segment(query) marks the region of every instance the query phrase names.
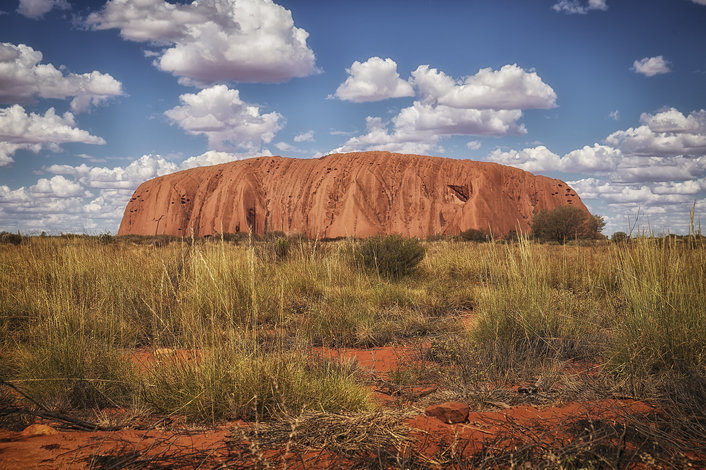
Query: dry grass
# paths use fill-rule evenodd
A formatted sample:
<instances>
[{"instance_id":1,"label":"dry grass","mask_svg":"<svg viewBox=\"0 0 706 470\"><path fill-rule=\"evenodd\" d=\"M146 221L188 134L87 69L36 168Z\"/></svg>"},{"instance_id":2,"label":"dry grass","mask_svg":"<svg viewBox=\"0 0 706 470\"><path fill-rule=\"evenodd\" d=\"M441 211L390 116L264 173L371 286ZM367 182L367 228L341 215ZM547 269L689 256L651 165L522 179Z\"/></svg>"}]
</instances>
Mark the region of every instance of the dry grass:
<instances>
[{"instance_id":1,"label":"dry grass","mask_svg":"<svg viewBox=\"0 0 706 470\"><path fill-rule=\"evenodd\" d=\"M702 238L683 239L642 237L627 243L599 243L589 246L536 244L522 238L518 243L465 243L452 240L425 242L426 256L412 273L399 279L387 279L350 260L357 243L289 240L285 254L282 241L160 240L147 244L128 239L35 237L16 245L0 245L0 376L55 411L96 410L116 406L161 415L183 415L192 421L212 423L241 417L265 421L263 449L297 426L351 426L347 420L376 416L368 381L351 366L323 361L311 353L311 346L376 346L413 340L432 343L420 368L408 363L388 379L401 386L436 379L440 390L428 399L454 396L475 404L518 401L497 391L511 384L539 383L547 400L594 398L619 394L656 400L682 413L694 433L703 430L706 372L706 246ZM390 462L419 459L390 443L354 455L311 433L285 439L302 452L320 445L353 460L376 455ZM135 348L151 351L166 347L200 352L197 361L159 361L144 369L130 358ZM575 378L564 368L578 362L596 370L591 375ZM384 442L385 427L366 430ZM393 435L405 436L397 427Z\"/></svg>"},{"instance_id":2,"label":"dry grass","mask_svg":"<svg viewBox=\"0 0 706 470\"><path fill-rule=\"evenodd\" d=\"M306 412L271 423L257 424L247 428L234 428L228 441L230 447L239 457L261 465L265 462L273 467L284 465L289 461L294 461L306 468L319 466L324 464L328 467L373 468L402 467L402 463L422 458L415 451L409 428L401 423L410 413L384 411L367 413L341 414Z\"/></svg>"}]
</instances>

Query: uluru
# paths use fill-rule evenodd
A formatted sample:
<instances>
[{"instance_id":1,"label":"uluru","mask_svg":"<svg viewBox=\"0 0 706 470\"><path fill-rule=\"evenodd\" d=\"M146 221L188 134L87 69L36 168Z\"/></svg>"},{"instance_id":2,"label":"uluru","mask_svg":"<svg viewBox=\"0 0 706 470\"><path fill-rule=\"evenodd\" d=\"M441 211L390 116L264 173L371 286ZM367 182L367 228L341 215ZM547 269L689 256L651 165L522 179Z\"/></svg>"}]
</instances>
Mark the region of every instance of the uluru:
<instances>
[{"instance_id":1,"label":"uluru","mask_svg":"<svg viewBox=\"0 0 706 470\"><path fill-rule=\"evenodd\" d=\"M254 158L182 171L152 179L141 184L127 204L118 234L205 236L252 231L259 236L269 232L301 233L322 239L396 234L424 238L434 235L453 235L472 228L502 236L513 230L528 231L533 215L543 209L551 209L563 205L572 205L588 211L575 191L563 181L533 174L516 168L487 162L374 151L331 155L319 158L301 159L273 156Z\"/></svg>"}]
</instances>

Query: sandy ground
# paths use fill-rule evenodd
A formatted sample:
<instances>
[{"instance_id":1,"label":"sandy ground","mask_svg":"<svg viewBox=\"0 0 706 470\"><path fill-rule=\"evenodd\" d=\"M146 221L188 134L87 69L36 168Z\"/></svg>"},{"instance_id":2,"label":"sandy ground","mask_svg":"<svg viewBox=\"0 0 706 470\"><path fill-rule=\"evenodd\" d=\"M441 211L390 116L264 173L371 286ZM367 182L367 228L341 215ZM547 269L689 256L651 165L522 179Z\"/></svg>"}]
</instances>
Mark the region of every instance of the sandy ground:
<instances>
[{"instance_id":1,"label":"sandy ground","mask_svg":"<svg viewBox=\"0 0 706 470\"><path fill-rule=\"evenodd\" d=\"M58 423L37 419L34 425L24 430L0 429L0 469L46 468L119 468L146 455L167 456L184 468L216 468L225 463L237 467L238 457L231 454L227 441L234 427L248 427L250 423L238 422L226 423L214 429L199 429L168 425L147 430L127 429L111 432L91 432L61 429ZM423 409L403 422L413 430L411 434L420 453L431 457L439 452L443 446L456 445L459 455L471 455L482 449L484 444L503 441L510 425L527 429L550 430L568 421L589 417L596 419L615 420L621 412L646 413L653 411L652 407L644 403L628 400L606 400L598 402L562 404L558 406L541 406L531 405L509 406L501 403L492 411L471 411L467 420L460 424L446 424L438 419L424 415ZM402 346L389 346L369 349L315 349L321 355L342 360L356 360L361 368L384 380L388 373L414 358L415 349ZM374 396L383 406L392 406L394 398L377 387ZM136 357L145 368L157 358L150 352L137 352ZM197 360L195 354L181 351L175 354L183 360ZM328 468L327 459L319 457L315 468ZM303 467L294 462L287 465L291 468Z\"/></svg>"}]
</instances>

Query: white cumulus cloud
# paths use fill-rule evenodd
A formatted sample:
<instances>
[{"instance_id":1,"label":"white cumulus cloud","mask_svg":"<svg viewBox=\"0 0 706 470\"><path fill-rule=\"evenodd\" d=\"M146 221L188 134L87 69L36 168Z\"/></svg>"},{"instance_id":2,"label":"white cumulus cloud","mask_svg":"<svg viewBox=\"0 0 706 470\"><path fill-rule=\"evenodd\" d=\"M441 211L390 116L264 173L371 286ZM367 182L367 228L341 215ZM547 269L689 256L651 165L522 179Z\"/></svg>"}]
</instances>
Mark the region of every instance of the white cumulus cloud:
<instances>
[{"instance_id":1,"label":"white cumulus cloud","mask_svg":"<svg viewBox=\"0 0 706 470\"><path fill-rule=\"evenodd\" d=\"M67 179L64 176L58 175L49 179L45 178L39 179L37 183L30 188L30 192L33 196L48 197L57 197L61 198L78 196L82 196L84 193L80 184Z\"/></svg>"},{"instance_id":2,"label":"white cumulus cloud","mask_svg":"<svg viewBox=\"0 0 706 470\"><path fill-rule=\"evenodd\" d=\"M29 18L38 19L42 17L54 8L65 10L70 9L71 7L67 0L20 0L17 10L18 13Z\"/></svg>"},{"instance_id":3,"label":"white cumulus cloud","mask_svg":"<svg viewBox=\"0 0 706 470\"><path fill-rule=\"evenodd\" d=\"M160 0L109 0L102 10L90 14L86 20L88 25L97 30L119 29L122 37L132 41L147 42L160 48L154 63L159 69L180 77L181 83L206 86L219 81L260 82L272 83L283 82L295 77L304 77L316 72L314 52L307 46L308 31L295 26L291 12L269 0L202 0L184 4L175 4Z\"/></svg>"},{"instance_id":4,"label":"white cumulus cloud","mask_svg":"<svg viewBox=\"0 0 706 470\"><path fill-rule=\"evenodd\" d=\"M228 152L208 151L200 155L187 158L180 166L180 169L186 169L203 166L217 165L218 164L226 163L242 159L243 157Z\"/></svg>"},{"instance_id":5,"label":"white cumulus cloud","mask_svg":"<svg viewBox=\"0 0 706 470\"><path fill-rule=\"evenodd\" d=\"M621 161L623 156L620 150L605 145L595 144L591 146L585 146L580 149L573 150L562 157L552 152L545 146L524 149L519 151L515 150L502 151L496 149L488 155L487 159L499 163L513 166L534 172L558 171L565 172L582 172L587 171L593 173L607 172L615 170Z\"/></svg>"},{"instance_id":6,"label":"white cumulus cloud","mask_svg":"<svg viewBox=\"0 0 706 470\"><path fill-rule=\"evenodd\" d=\"M665 74L671 71L668 63L661 54L660 56L650 57L646 57L642 59L634 61L632 69L635 72L650 77L660 74Z\"/></svg>"},{"instance_id":7,"label":"white cumulus cloud","mask_svg":"<svg viewBox=\"0 0 706 470\"><path fill-rule=\"evenodd\" d=\"M419 91L422 101L459 108L490 109L547 109L556 107L556 92L533 71L527 72L515 64L503 66L499 71L488 68L480 69L476 74L459 81L454 80L446 74L426 65L419 66L412 74L414 84Z\"/></svg>"},{"instance_id":8,"label":"white cumulus cloud","mask_svg":"<svg viewBox=\"0 0 706 470\"><path fill-rule=\"evenodd\" d=\"M438 145L442 138L455 135L498 136L527 133L526 128L519 121L523 114L523 109L550 108L556 106L556 93L533 71L528 72L513 64L504 66L500 70L482 69L476 74L457 81L444 73L425 65L419 66L412 74L411 82L417 90L418 100L408 107L404 108L387 123L376 117L367 117L367 134L351 138L334 151L386 150L407 153L422 153L441 149Z\"/></svg>"},{"instance_id":9,"label":"white cumulus cloud","mask_svg":"<svg viewBox=\"0 0 706 470\"><path fill-rule=\"evenodd\" d=\"M452 107L443 105L435 105L416 102L412 106L403 109L393 120L396 131L403 133L411 133L418 132L445 135L471 135L500 136L510 134L522 134L527 132L524 126L516 122L522 117L522 111L514 109L508 110L500 110Z\"/></svg>"},{"instance_id":10,"label":"white cumulus cloud","mask_svg":"<svg viewBox=\"0 0 706 470\"><path fill-rule=\"evenodd\" d=\"M604 11L608 9L607 0L588 0L587 4L577 0L561 0L556 3L552 7L555 11L567 14L585 14L592 10L600 10Z\"/></svg>"},{"instance_id":11,"label":"white cumulus cloud","mask_svg":"<svg viewBox=\"0 0 706 470\"><path fill-rule=\"evenodd\" d=\"M334 96L340 99L355 102L370 102L393 98L414 96L414 91L409 82L400 78L396 62L389 58L372 57L364 62L355 61L347 71L350 76L337 89Z\"/></svg>"},{"instance_id":12,"label":"white cumulus cloud","mask_svg":"<svg viewBox=\"0 0 706 470\"><path fill-rule=\"evenodd\" d=\"M473 140L466 143L466 147L471 150L478 150L482 147L482 143L481 142L477 140Z\"/></svg>"},{"instance_id":13,"label":"white cumulus cloud","mask_svg":"<svg viewBox=\"0 0 706 470\"><path fill-rule=\"evenodd\" d=\"M539 146L532 148L527 148L519 151L515 150L503 151L496 149L488 155L487 159L501 164L514 166L529 171L540 171L548 169L557 169L561 164L559 155L552 152L545 146Z\"/></svg>"},{"instance_id":14,"label":"white cumulus cloud","mask_svg":"<svg viewBox=\"0 0 706 470\"><path fill-rule=\"evenodd\" d=\"M694 111L687 116L673 108L654 114L643 113L640 118L644 125L614 132L606 138L607 144L620 149L624 153L629 155L646 156L706 155L706 110Z\"/></svg>"},{"instance_id":15,"label":"white cumulus cloud","mask_svg":"<svg viewBox=\"0 0 706 470\"><path fill-rule=\"evenodd\" d=\"M706 110L698 110L685 114L673 107L654 113L643 113L640 118L642 125L612 133L602 142L580 148L560 156L543 147L520 150L496 151L490 153L486 159L536 172L562 172L586 176L569 182L582 199L598 209L607 208L616 215L611 218L607 230L625 230L624 224L628 216L641 213L648 218L642 221L642 227L657 230L686 231L690 208L695 200L702 213L706 205Z\"/></svg>"},{"instance_id":16,"label":"white cumulus cloud","mask_svg":"<svg viewBox=\"0 0 706 470\"><path fill-rule=\"evenodd\" d=\"M43 53L23 44L16 45L9 43L0 43L0 102L13 104L27 102L37 98L49 98L64 99L72 97L71 105L72 111L79 112L86 111L92 105L97 105L113 97L123 95L122 84L110 75L96 71L80 74L71 73L66 74L51 64L42 64Z\"/></svg>"},{"instance_id":17,"label":"white cumulus cloud","mask_svg":"<svg viewBox=\"0 0 706 470\"><path fill-rule=\"evenodd\" d=\"M294 142L298 143L305 142L313 142L314 140L314 132L315 131L311 130L297 135L293 138Z\"/></svg>"},{"instance_id":18,"label":"white cumulus cloud","mask_svg":"<svg viewBox=\"0 0 706 470\"><path fill-rule=\"evenodd\" d=\"M393 128L392 133L388 129L388 124L383 122L381 118L368 116L366 120L367 133L360 136L351 137L340 147L331 151L334 153L373 150L380 150L394 152L414 154L426 154L435 149L441 136L427 133L410 133L403 130Z\"/></svg>"},{"instance_id":19,"label":"white cumulus cloud","mask_svg":"<svg viewBox=\"0 0 706 470\"><path fill-rule=\"evenodd\" d=\"M0 166L8 165L13 162L12 156L18 149L26 149L37 152L44 148L48 148L53 151L59 151L59 144L68 143L105 144L104 139L92 135L87 131L75 127L75 121L72 113L67 112L59 116L52 107L44 115L33 113L27 114L24 108L18 104L7 108L0 108Z\"/></svg>"},{"instance_id":20,"label":"white cumulus cloud","mask_svg":"<svg viewBox=\"0 0 706 470\"><path fill-rule=\"evenodd\" d=\"M230 89L224 85L217 85L204 89L196 94L184 94L179 97L182 105L169 110L164 113L167 117L188 133L194 135L205 135L208 139L209 147L214 150L228 150L234 147L254 151L263 143L269 143L277 132L283 127L283 116L276 112L261 114L259 106L242 101L238 90Z\"/></svg>"}]
</instances>

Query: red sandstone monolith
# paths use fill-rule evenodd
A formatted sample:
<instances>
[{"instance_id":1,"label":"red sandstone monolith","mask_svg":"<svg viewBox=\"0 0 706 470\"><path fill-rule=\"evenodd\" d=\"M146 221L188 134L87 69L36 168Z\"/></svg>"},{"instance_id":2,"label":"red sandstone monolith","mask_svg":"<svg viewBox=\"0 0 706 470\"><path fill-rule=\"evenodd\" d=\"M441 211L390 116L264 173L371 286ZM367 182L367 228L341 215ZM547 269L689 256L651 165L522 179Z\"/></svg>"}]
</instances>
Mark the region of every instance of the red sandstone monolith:
<instances>
[{"instance_id":1,"label":"red sandstone monolith","mask_svg":"<svg viewBox=\"0 0 706 470\"><path fill-rule=\"evenodd\" d=\"M570 204L587 211L577 194L564 182L495 163L384 152L363 152L331 155L314 159L262 157L182 171L150 180L140 185L127 205L118 234L203 236L252 231L259 235L268 232L303 233L312 238L364 237L387 234L398 234L423 238L433 235L452 235L473 228L501 237L513 230L528 231L533 215L540 210Z\"/></svg>"}]
</instances>

